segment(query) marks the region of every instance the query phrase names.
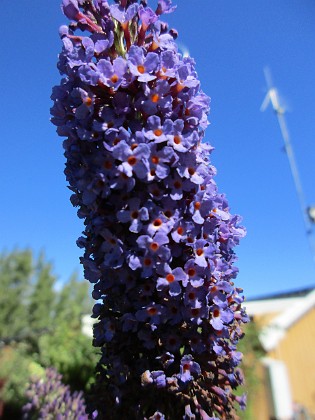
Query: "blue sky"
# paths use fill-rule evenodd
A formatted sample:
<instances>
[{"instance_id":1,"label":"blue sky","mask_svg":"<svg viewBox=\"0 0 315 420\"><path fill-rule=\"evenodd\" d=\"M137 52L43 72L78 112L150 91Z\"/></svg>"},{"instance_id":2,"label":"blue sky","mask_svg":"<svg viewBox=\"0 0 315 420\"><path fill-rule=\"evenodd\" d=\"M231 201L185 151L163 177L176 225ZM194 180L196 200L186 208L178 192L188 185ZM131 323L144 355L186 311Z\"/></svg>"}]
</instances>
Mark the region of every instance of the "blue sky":
<instances>
[{"instance_id":1,"label":"blue sky","mask_svg":"<svg viewBox=\"0 0 315 420\"><path fill-rule=\"evenodd\" d=\"M218 169L216 180L220 191L226 193L233 213L241 214L248 233L237 249L240 272L237 282L249 297L307 286L315 284L315 264L308 244L301 213L287 157L283 150L283 143L276 118L270 107L262 114L259 109L266 92L263 69L267 64L271 69L274 80L287 106L286 118L307 204L315 204L314 180L315 176L315 6L314 0L240 0L177 0L178 9L166 18L179 32L179 41L186 46L195 59L203 90L211 97L210 125L206 132L206 140L216 147L211 161ZM67 280L74 270L81 272L79 257L81 253L75 242L83 227L69 201L70 193L66 187L62 142L49 120L50 96L52 86L59 83L60 77L56 68L57 55L61 47L57 28L67 21L60 11L59 0L21 0L17 2L2 0L0 34L2 42L0 120L1 163L0 167L1 191L1 216L0 249L9 251L16 247L30 247L37 253L43 248L48 258L54 262L55 272L61 281ZM151 0L149 4L154 8L157 1Z\"/></svg>"}]
</instances>

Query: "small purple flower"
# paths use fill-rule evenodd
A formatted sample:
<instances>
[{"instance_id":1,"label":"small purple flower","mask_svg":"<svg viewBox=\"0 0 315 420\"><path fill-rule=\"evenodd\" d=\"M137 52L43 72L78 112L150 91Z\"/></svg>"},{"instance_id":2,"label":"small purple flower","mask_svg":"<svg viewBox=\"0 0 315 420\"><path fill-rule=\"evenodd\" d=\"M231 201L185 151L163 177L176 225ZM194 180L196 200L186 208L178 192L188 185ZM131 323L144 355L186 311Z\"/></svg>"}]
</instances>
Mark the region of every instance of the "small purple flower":
<instances>
[{"instance_id":1,"label":"small purple flower","mask_svg":"<svg viewBox=\"0 0 315 420\"><path fill-rule=\"evenodd\" d=\"M131 74L136 77L139 82L148 82L156 79L155 73L158 69L159 63L159 57L156 53L150 52L145 55L143 48L132 45L128 53L128 63Z\"/></svg>"},{"instance_id":2,"label":"small purple flower","mask_svg":"<svg viewBox=\"0 0 315 420\"><path fill-rule=\"evenodd\" d=\"M156 411L153 415L149 417L149 420L166 420L165 415L159 411Z\"/></svg>"},{"instance_id":3,"label":"small purple flower","mask_svg":"<svg viewBox=\"0 0 315 420\"><path fill-rule=\"evenodd\" d=\"M189 259L186 263L184 267L185 272L187 273L188 277L187 283L189 282L194 288L198 288L204 284L205 271L206 271L204 267L201 267L195 263L194 259Z\"/></svg>"},{"instance_id":4,"label":"small purple flower","mask_svg":"<svg viewBox=\"0 0 315 420\"><path fill-rule=\"evenodd\" d=\"M139 247L145 250L147 254L158 258L163 261L168 261L171 256L169 248L165 245L169 243L169 239L167 235L162 232L157 232L153 238L148 235L142 235L137 239L137 243Z\"/></svg>"},{"instance_id":5,"label":"small purple flower","mask_svg":"<svg viewBox=\"0 0 315 420\"><path fill-rule=\"evenodd\" d=\"M123 122L124 118L122 116L118 116L113 109L112 109L108 107L104 107L100 113L97 120L96 118L93 122L93 129L97 132L101 134L110 134L113 129L114 129L118 130L121 126Z\"/></svg>"},{"instance_id":6,"label":"small purple flower","mask_svg":"<svg viewBox=\"0 0 315 420\"><path fill-rule=\"evenodd\" d=\"M163 370L158 370L160 371L153 371L151 372L151 376L153 380L153 383L155 383L158 389L159 388L164 388L166 385L166 378L165 374Z\"/></svg>"},{"instance_id":7,"label":"small purple flower","mask_svg":"<svg viewBox=\"0 0 315 420\"><path fill-rule=\"evenodd\" d=\"M141 322L143 322L147 321L152 325L156 325L160 324L165 311L165 309L163 306L158 304L152 303L146 307L137 311L135 315L137 320Z\"/></svg>"},{"instance_id":8,"label":"small purple flower","mask_svg":"<svg viewBox=\"0 0 315 420\"><path fill-rule=\"evenodd\" d=\"M219 331L223 329L224 325L231 323L234 317L233 310L229 309L226 302L223 302L219 305L212 305L210 308L211 317L210 322L214 329Z\"/></svg>"},{"instance_id":9,"label":"small purple flower","mask_svg":"<svg viewBox=\"0 0 315 420\"><path fill-rule=\"evenodd\" d=\"M62 4L62 9L64 14L70 19L75 20L80 11L79 8L78 4L78 0L64 0Z\"/></svg>"},{"instance_id":10,"label":"small purple flower","mask_svg":"<svg viewBox=\"0 0 315 420\"><path fill-rule=\"evenodd\" d=\"M241 396L236 396L235 399L238 403L240 407L240 408L243 412L246 408L247 400L247 396L248 395L244 394Z\"/></svg>"},{"instance_id":11,"label":"small purple flower","mask_svg":"<svg viewBox=\"0 0 315 420\"><path fill-rule=\"evenodd\" d=\"M163 273L163 277L159 277L157 280L157 285L156 287L158 291L162 290L168 287L170 296L178 296L181 292L181 287L179 283L181 281L185 281L187 278L187 276L181 267L177 267L173 270L168 264L164 264L163 269L160 273Z\"/></svg>"},{"instance_id":12,"label":"small purple flower","mask_svg":"<svg viewBox=\"0 0 315 420\"><path fill-rule=\"evenodd\" d=\"M154 218L148 226L147 230L148 234L154 236L157 232L165 234L168 234L171 230L174 223L174 221L167 218L164 214L160 214L158 217Z\"/></svg>"},{"instance_id":13,"label":"small purple flower","mask_svg":"<svg viewBox=\"0 0 315 420\"><path fill-rule=\"evenodd\" d=\"M139 4L134 4L130 5L125 11L125 8L118 4L114 4L110 6L110 12L113 18L115 19L122 24L126 24L127 23L134 18L137 13L139 8Z\"/></svg>"},{"instance_id":14,"label":"small purple flower","mask_svg":"<svg viewBox=\"0 0 315 420\"><path fill-rule=\"evenodd\" d=\"M147 30L149 26L150 25L155 22L158 18L158 17L151 8L147 7L140 7L138 13L140 18L142 22L143 30Z\"/></svg>"},{"instance_id":15,"label":"small purple flower","mask_svg":"<svg viewBox=\"0 0 315 420\"><path fill-rule=\"evenodd\" d=\"M160 151L155 143L150 143L149 146L151 150L151 155L149 161L150 166L149 168L150 170L148 174L148 180L151 181L156 177L159 179L164 179L168 176L170 172L170 168L171 164L173 164L176 159L173 150L169 147L163 147Z\"/></svg>"},{"instance_id":16,"label":"small purple flower","mask_svg":"<svg viewBox=\"0 0 315 420\"><path fill-rule=\"evenodd\" d=\"M170 93L170 87L168 83L164 80L158 80L153 88L146 86L146 89L144 90L145 98L141 97L138 101L139 105L138 106L145 114L152 115L161 112L167 113L171 110L172 100Z\"/></svg>"},{"instance_id":17,"label":"small purple flower","mask_svg":"<svg viewBox=\"0 0 315 420\"><path fill-rule=\"evenodd\" d=\"M140 144L135 147L130 146L122 139L113 149L113 156L118 159L122 162L117 168L128 177L132 177L134 172L139 178L145 178L149 167L148 160L150 153L149 147L145 144Z\"/></svg>"},{"instance_id":18,"label":"small purple flower","mask_svg":"<svg viewBox=\"0 0 315 420\"><path fill-rule=\"evenodd\" d=\"M195 259L194 260L196 265L197 265L201 267L207 267L208 265L208 259L209 259L213 256L214 248L212 244L207 241L203 239L198 239L197 241L192 244L188 245L191 246L193 250Z\"/></svg>"},{"instance_id":19,"label":"small purple flower","mask_svg":"<svg viewBox=\"0 0 315 420\"><path fill-rule=\"evenodd\" d=\"M108 60L102 59L98 62L97 67L99 74L99 78L98 82L116 90L118 89L120 85L124 85L124 78L126 74L127 70L127 65L126 60L121 57L117 57L112 63Z\"/></svg>"},{"instance_id":20,"label":"small purple flower","mask_svg":"<svg viewBox=\"0 0 315 420\"><path fill-rule=\"evenodd\" d=\"M147 139L152 141L153 140L156 144L165 142L168 139L165 134L165 128L161 121L160 117L156 116L150 116L147 121L146 127L145 127L144 131L144 135Z\"/></svg>"},{"instance_id":21,"label":"small purple flower","mask_svg":"<svg viewBox=\"0 0 315 420\"><path fill-rule=\"evenodd\" d=\"M169 124L167 134L169 134L168 140L168 144L172 147L178 152L185 153L189 150L196 145L199 140L198 134L194 131L188 132L183 135L184 124L183 120L178 119L172 123L169 119Z\"/></svg>"},{"instance_id":22,"label":"small purple flower","mask_svg":"<svg viewBox=\"0 0 315 420\"><path fill-rule=\"evenodd\" d=\"M120 210L117 214L117 219L123 223L131 222L129 229L132 232L137 233L141 231L142 225L142 221L148 221L149 217L148 211L146 207L140 207L140 199L136 198L131 198L128 203L128 210Z\"/></svg>"},{"instance_id":23,"label":"small purple flower","mask_svg":"<svg viewBox=\"0 0 315 420\"><path fill-rule=\"evenodd\" d=\"M183 382L187 382L193 380L195 376L197 376L201 374L201 370L199 364L195 362L192 355L186 355L181 359L180 366L180 370L179 379Z\"/></svg>"},{"instance_id":24,"label":"small purple flower","mask_svg":"<svg viewBox=\"0 0 315 420\"><path fill-rule=\"evenodd\" d=\"M163 368L168 368L174 361L174 355L172 353L168 352L167 352L160 356L157 356L156 359L162 364Z\"/></svg>"},{"instance_id":25,"label":"small purple flower","mask_svg":"<svg viewBox=\"0 0 315 420\"><path fill-rule=\"evenodd\" d=\"M176 8L178 6L172 6L172 0L159 0L158 3L158 7L156 13L159 14L169 13L173 12Z\"/></svg>"}]
</instances>

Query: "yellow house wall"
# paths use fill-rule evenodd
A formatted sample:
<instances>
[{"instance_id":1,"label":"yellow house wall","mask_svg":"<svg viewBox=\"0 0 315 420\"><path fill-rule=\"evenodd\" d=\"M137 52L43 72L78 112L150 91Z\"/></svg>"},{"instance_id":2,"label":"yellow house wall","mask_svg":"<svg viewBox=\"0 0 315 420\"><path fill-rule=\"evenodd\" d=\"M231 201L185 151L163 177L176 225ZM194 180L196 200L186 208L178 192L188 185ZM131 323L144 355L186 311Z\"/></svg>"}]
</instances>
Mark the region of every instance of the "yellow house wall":
<instances>
[{"instance_id":1,"label":"yellow house wall","mask_svg":"<svg viewBox=\"0 0 315 420\"><path fill-rule=\"evenodd\" d=\"M256 372L258 383L254 390L253 390L252 394L248 395L248 408L249 412L245 412L244 419L249 420L270 420L270 408L269 404L270 398L268 391L268 387L266 375L266 371L261 363L256 369ZM243 418L240 419L243 420Z\"/></svg>"},{"instance_id":2,"label":"yellow house wall","mask_svg":"<svg viewBox=\"0 0 315 420\"><path fill-rule=\"evenodd\" d=\"M268 356L284 361L287 367L290 380L291 389L294 402L302 404L314 415L315 413L315 308L313 308L293 325L287 330L287 334L280 342L277 348L270 352Z\"/></svg>"}]
</instances>

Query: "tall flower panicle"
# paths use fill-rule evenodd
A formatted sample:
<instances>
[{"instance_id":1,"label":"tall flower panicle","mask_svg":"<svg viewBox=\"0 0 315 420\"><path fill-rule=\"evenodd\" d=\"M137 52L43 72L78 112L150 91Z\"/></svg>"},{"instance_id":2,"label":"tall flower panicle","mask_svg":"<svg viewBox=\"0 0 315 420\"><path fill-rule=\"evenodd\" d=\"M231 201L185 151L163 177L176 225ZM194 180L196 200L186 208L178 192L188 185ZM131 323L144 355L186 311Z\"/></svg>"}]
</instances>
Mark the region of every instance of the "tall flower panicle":
<instances>
[{"instance_id":1,"label":"tall flower panicle","mask_svg":"<svg viewBox=\"0 0 315 420\"><path fill-rule=\"evenodd\" d=\"M234 247L244 235L239 216L231 215L225 195L219 193L213 178L216 172L209 159L212 147L203 140L210 100L201 90L193 58L181 56L175 41L178 33L160 20L160 16L175 9L170 0L158 0L155 10L149 7L146 0L117 0L111 4L105 0L62 0L62 10L72 22L59 30L63 46L58 65L63 78L60 85L53 89L52 122L56 125L58 134L65 137L66 177L73 195L71 199L86 227L77 244L85 251L81 259L87 279L94 284L93 296L97 301L92 314L98 321L94 327L94 345L101 348L102 354L97 370L97 382L89 411L97 410L99 418L122 419L198 419L233 418L235 402L244 407L245 399L235 395L233 390L243 381L238 366L242 358L236 347L242 335L241 324L248 319L242 307L242 290L234 285L236 274Z\"/></svg>"},{"instance_id":2,"label":"tall flower panicle","mask_svg":"<svg viewBox=\"0 0 315 420\"><path fill-rule=\"evenodd\" d=\"M26 392L26 394L28 401L23 408L23 420L29 420L66 419L73 420L77 419L82 420L88 420L88 416L86 413L86 406L82 392L71 392L69 386L62 384L62 376L56 372L53 368L46 369L44 378L33 378Z\"/></svg>"}]
</instances>

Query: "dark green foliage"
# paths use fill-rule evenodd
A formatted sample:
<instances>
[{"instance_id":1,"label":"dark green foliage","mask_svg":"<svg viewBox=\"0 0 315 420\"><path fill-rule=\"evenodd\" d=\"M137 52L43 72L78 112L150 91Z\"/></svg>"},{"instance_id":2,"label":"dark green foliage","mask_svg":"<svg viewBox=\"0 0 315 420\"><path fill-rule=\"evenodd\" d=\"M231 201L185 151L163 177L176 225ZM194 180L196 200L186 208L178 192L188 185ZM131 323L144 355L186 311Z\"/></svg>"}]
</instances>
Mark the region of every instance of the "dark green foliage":
<instances>
[{"instance_id":1,"label":"dark green foliage","mask_svg":"<svg viewBox=\"0 0 315 420\"><path fill-rule=\"evenodd\" d=\"M36 265L34 274L35 282L33 285L28 307L29 313L29 324L33 327L35 331L48 331L52 329L54 315L56 294L54 290L54 285L56 281L56 277L52 273L52 267L51 263L46 262L44 258L44 254L41 254Z\"/></svg>"},{"instance_id":2,"label":"dark green foliage","mask_svg":"<svg viewBox=\"0 0 315 420\"><path fill-rule=\"evenodd\" d=\"M0 254L0 380L5 380L5 385L0 394L0 404L3 399L5 403L5 418L19 418L18 414L25 401L24 394L31 376L43 374L45 368L54 367L63 375L64 381L74 390L87 390L92 380L97 357L96 351L92 346L91 339L82 334L81 316L91 313L92 302L88 288L88 282L80 280L75 273L58 291L56 285L57 279L53 272L53 265L47 261L43 253L36 259L30 250L16 250L12 252Z\"/></svg>"},{"instance_id":3,"label":"dark green foliage","mask_svg":"<svg viewBox=\"0 0 315 420\"><path fill-rule=\"evenodd\" d=\"M55 324L66 324L70 327L77 329L81 324L81 318L82 314L91 313L93 303L89 291L89 285L87 281L83 282L78 279L78 275L74 273L58 294L56 299L55 314Z\"/></svg>"},{"instance_id":4,"label":"dark green foliage","mask_svg":"<svg viewBox=\"0 0 315 420\"><path fill-rule=\"evenodd\" d=\"M29 333L28 312L27 304L33 267L33 259L31 250L18 251L16 250L9 254L4 252L0 257L0 339L5 342L13 340L19 340Z\"/></svg>"}]
</instances>

